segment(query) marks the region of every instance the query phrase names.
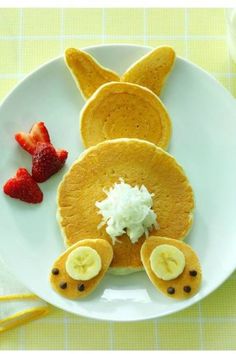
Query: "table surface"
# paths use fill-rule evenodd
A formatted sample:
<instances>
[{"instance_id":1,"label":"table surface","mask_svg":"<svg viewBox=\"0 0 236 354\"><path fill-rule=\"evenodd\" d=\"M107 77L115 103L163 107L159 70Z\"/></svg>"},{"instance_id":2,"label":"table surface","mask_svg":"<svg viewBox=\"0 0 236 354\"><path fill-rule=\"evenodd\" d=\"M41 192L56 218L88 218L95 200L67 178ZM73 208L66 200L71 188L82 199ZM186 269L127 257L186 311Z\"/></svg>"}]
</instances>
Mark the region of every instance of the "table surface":
<instances>
[{"instance_id":1,"label":"table surface","mask_svg":"<svg viewBox=\"0 0 236 354\"><path fill-rule=\"evenodd\" d=\"M80 48L91 45L107 43L132 43L156 46L163 44L172 45L179 56L187 58L212 74L236 97L236 66L229 57L226 40L226 30L224 9L0 9L0 98L2 99L25 75L50 59L63 53L64 49L71 46ZM174 349L236 349L236 271L221 287L201 302L182 312L156 320L132 323L115 323L90 320L69 314L54 308L48 316L0 335L0 349L138 349Z\"/></svg>"}]
</instances>

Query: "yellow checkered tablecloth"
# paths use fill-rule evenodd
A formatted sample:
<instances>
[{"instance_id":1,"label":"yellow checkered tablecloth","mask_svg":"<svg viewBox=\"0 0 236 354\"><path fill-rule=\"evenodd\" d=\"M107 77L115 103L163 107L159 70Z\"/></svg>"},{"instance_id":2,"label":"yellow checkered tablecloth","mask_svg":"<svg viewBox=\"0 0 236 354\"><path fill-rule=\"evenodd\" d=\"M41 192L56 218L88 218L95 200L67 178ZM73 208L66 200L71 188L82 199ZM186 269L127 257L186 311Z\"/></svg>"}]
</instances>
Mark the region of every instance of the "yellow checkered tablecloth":
<instances>
[{"instance_id":1,"label":"yellow checkered tablecloth","mask_svg":"<svg viewBox=\"0 0 236 354\"><path fill-rule=\"evenodd\" d=\"M3 98L25 74L31 71L44 62L63 53L64 49L69 46L80 47L104 43L134 43L155 46L162 44L171 44L176 50L178 55L187 58L210 72L228 89L236 96L236 66L229 58L226 41L224 9L0 9L0 97ZM94 321L78 317L53 308L50 315L41 319L11 330L0 335L0 349L138 349L236 349L236 272L220 288L201 302L182 312L156 320L132 323L117 323Z\"/></svg>"}]
</instances>

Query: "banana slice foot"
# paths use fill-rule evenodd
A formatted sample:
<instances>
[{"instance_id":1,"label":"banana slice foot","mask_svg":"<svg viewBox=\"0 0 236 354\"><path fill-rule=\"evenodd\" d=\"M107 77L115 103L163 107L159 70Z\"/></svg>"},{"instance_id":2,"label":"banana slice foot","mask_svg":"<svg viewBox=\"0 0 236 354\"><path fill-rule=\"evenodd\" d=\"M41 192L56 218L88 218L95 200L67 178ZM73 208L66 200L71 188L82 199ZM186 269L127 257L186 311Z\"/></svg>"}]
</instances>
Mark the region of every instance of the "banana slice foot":
<instances>
[{"instance_id":1,"label":"banana slice foot","mask_svg":"<svg viewBox=\"0 0 236 354\"><path fill-rule=\"evenodd\" d=\"M84 297L90 294L98 285L107 271L112 260L113 256L113 250L111 245L106 241L102 239L87 239L80 241L67 249L55 262L51 270L50 279L51 284L55 291L66 298L75 299Z\"/></svg>"},{"instance_id":2,"label":"banana slice foot","mask_svg":"<svg viewBox=\"0 0 236 354\"><path fill-rule=\"evenodd\" d=\"M147 274L154 286L164 294L167 296L177 299L186 299L196 294L200 287L202 275L200 263L196 254L189 245L181 241L163 237L151 236L143 243L141 250L141 259Z\"/></svg>"}]
</instances>

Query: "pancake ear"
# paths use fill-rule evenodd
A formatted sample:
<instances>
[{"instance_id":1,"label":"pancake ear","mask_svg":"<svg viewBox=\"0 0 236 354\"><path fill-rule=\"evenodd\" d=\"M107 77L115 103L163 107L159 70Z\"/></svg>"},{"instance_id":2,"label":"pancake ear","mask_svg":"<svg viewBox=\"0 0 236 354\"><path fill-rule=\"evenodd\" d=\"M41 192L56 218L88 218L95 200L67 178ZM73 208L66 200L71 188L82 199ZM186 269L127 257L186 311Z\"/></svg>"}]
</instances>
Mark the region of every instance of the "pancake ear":
<instances>
[{"instance_id":1,"label":"pancake ear","mask_svg":"<svg viewBox=\"0 0 236 354\"><path fill-rule=\"evenodd\" d=\"M176 56L175 52L172 47L166 46L160 46L141 58L129 68L127 70L121 77L121 81L123 81L137 84L148 88L152 91L159 96L166 79L174 65L175 60Z\"/></svg>"},{"instance_id":2,"label":"pancake ear","mask_svg":"<svg viewBox=\"0 0 236 354\"><path fill-rule=\"evenodd\" d=\"M65 52L65 61L76 83L82 94L85 99L89 98L96 90L99 87L103 84L112 81L120 81L119 75L112 71L102 66L90 55L84 51L73 48L68 48Z\"/></svg>"}]
</instances>

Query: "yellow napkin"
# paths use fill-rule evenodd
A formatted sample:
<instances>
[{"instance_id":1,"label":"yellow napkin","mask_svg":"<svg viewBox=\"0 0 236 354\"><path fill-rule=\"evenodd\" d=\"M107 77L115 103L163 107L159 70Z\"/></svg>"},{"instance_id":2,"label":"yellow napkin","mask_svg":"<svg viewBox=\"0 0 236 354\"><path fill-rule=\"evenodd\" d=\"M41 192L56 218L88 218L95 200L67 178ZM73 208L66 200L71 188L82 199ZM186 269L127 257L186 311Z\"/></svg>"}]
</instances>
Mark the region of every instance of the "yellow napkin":
<instances>
[{"instance_id":1,"label":"yellow napkin","mask_svg":"<svg viewBox=\"0 0 236 354\"><path fill-rule=\"evenodd\" d=\"M9 271L7 267L0 258L0 333L6 330L40 317L47 314L49 310L47 303L42 300L35 295L29 292Z\"/></svg>"}]
</instances>

